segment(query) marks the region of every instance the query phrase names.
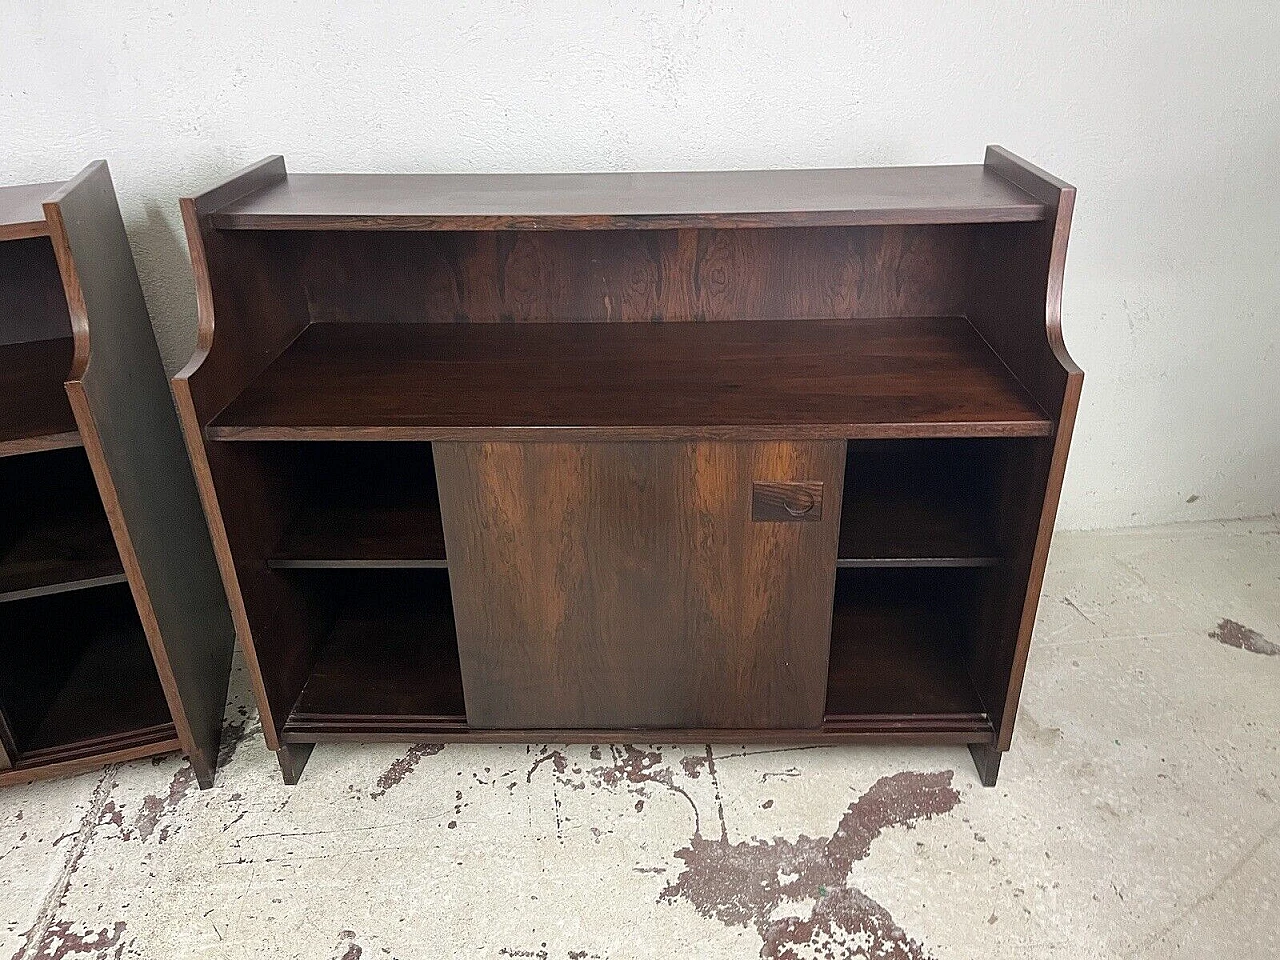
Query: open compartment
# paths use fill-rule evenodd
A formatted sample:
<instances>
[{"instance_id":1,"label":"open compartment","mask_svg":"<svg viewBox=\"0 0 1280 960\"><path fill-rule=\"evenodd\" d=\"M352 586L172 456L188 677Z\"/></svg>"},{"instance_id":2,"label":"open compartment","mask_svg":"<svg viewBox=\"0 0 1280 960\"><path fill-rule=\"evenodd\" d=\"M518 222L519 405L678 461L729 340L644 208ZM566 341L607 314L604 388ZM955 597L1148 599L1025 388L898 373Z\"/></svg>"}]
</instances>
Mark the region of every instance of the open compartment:
<instances>
[{"instance_id":1,"label":"open compartment","mask_svg":"<svg viewBox=\"0 0 1280 960\"><path fill-rule=\"evenodd\" d=\"M279 340L271 363L253 368L217 405L206 435L217 440L324 440L617 439L620 432L651 440L660 435L794 430L825 438L923 436L942 430L974 436L1047 436L1053 426L963 314L972 229L969 224L907 225L757 229L432 231L218 230L218 248L271 297L232 301L232 310ZM921 274L904 284L896 272L905 261Z\"/></svg>"},{"instance_id":2,"label":"open compartment","mask_svg":"<svg viewBox=\"0 0 1280 960\"><path fill-rule=\"evenodd\" d=\"M358 442L309 442L270 444L262 452L281 479L282 509L288 514L280 538L268 551L268 566L279 569L397 568L444 568L445 551L431 444Z\"/></svg>"},{"instance_id":3,"label":"open compartment","mask_svg":"<svg viewBox=\"0 0 1280 960\"><path fill-rule=\"evenodd\" d=\"M125 574L84 448L69 448L0 459L0 554L0 603L125 581Z\"/></svg>"},{"instance_id":4,"label":"open compartment","mask_svg":"<svg viewBox=\"0 0 1280 960\"><path fill-rule=\"evenodd\" d=\"M73 603L53 595L0 604L0 710L3 716L8 749L20 767L58 761L174 739L174 727L152 656L127 585L119 584L84 590Z\"/></svg>"},{"instance_id":5,"label":"open compartment","mask_svg":"<svg viewBox=\"0 0 1280 960\"><path fill-rule=\"evenodd\" d=\"M971 652L980 621L984 591L991 589L989 572L979 569L842 569L837 572L831 642L825 727L884 732L918 730L934 733L973 734L975 742L990 737L991 723L970 674Z\"/></svg>"},{"instance_id":6,"label":"open compartment","mask_svg":"<svg viewBox=\"0 0 1280 960\"><path fill-rule=\"evenodd\" d=\"M851 440L847 446L838 559L838 567L992 567L1001 561L1004 538L999 508L1013 439L929 438L925 439Z\"/></svg>"},{"instance_id":7,"label":"open compartment","mask_svg":"<svg viewBox=\"0 0 1280 960\"><path fill-rule=\"evenodd\" d=\"M340 570L294 571L287 575L308 598L322 638L316 646L310 671L285 725L284 739L307 742L320 739L363 739L407 736L436 729L455 729L465 724L464 699L448 577L445 570Z\"/></svg>"},{"instance_id":8,"label":"open compartment","mask_svg":"<svg viewBox=\"0 0 1280 960\"><path fill-rule=\"evenodd\" d=\"M0 456L77 445L80 439L64 384L71 369L74 349L70 319L52 244L47 235L0 241Z\"/></svg>"}]
</instances>

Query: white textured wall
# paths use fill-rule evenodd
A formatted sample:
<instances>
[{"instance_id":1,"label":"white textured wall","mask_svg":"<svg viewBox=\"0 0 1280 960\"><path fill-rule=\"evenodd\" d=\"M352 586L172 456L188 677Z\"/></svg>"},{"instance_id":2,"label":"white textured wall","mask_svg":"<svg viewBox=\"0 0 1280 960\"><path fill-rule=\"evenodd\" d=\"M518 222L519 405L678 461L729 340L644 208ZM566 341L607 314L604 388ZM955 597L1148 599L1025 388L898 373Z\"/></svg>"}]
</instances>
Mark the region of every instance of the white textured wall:
<instances>
[{"instance_id":1,"label":"white textured wall","mask_svg":"<svg viewBox=\"0 0 1280 960\"><path fill-rule=\"evenodd\" d=\"M1197 13L1184 3L938 3L560 2L526 3L115 2L0 0L0 183L66 178L92 158L110 160L166 362L177 367L191 348L194 302L175 199L265 154L280 152L297 171L527 171L791 167L980 161L985 143L1000 142L1076 184L1079 192L1064 295L1065 339L1088 376L1059 522L1081 527L1262 514L1280 509L1280 385L1276 330L1280 290L1280 16L1266 4L1221 3Z\"/></svg>"}]
</instances>

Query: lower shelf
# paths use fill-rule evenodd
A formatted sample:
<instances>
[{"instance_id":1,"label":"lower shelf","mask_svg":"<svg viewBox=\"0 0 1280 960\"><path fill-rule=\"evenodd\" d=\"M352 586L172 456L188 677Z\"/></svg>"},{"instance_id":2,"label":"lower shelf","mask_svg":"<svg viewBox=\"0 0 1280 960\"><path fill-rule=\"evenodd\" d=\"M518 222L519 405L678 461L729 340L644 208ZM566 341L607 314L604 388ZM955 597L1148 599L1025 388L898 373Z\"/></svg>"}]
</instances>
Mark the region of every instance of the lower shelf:
<instances>
[{"instance_id":1,"label":"lower shelf","mask_svg":"<svg viewBox=\"0 0 1280 960\"><path fill-rule=\"evenodd\" d=\"M948 598L972 593L941 582L951 571L882 570L870 571L849 570L838 573L833 620L825 726L835 729L875 731L991 731L990 722L969 675L965 660L963 619Z\"/></svg>"},{"instance_id":2,"label":"lower shelf","mask_svg":"<svg viewBox=\"0 0 1280 960\"><path fill-rule=\"evenodd\" d=\"M72 603L59 595L6 604L0 624L0 653L5 667L0 676L0 703L16 748L18 767L49 764L172 741L176 736L162 687L127 586L117 585L82 591Z\"/></svg>"},{"instance_id":3,"label":"lower shelf","mask_svg":"<svg viewBox=\"0 0 1280 960\"><path fill-rule=\"evenodd\" d=\"M447 571L298 571L306 590L335 604L328 634L315 655L312 670L283 728L282 739L289 743L360 741L585 742L631 741L753 743L788 742L989 743L993 729L964 664L964 621L944 598L970 595L974 570L842 570L838 574L825 721L815 729L573 729L471 730L467 725Z\"/></svg>"},{"instance_id":4,"label":"lower shelf","mask_svg":"<svg viewBox=\"0 0 1280 960\"><path fill-rule=\"evenodd\" d=\"M629 743L754 745L758 744L803 745L865 744L870 745L955 745L992 743L994 737L990 725L959 729L941 723L930 727L891 729L826 724L817 728L787 729L705 729L677 728L472 730L460 719L452 723L414 723L411 719L405 722L388 721L355 729L288 724L281 737L286 744L370 742L612 744Z\"/></svg>"},{"instance_id":5,"label":"lower shelf","mask_svg":"<svg viewBox=\"0 0 1280 960\"><path fill-rule=\"evenodd\" d=\"M312 584L333 590L338 604L329 634L320 647L311 672L285 725L285 737L305 736L309 742L325 734L341 734L356 739L393 728L406 734L465 725L464 699L447 573L429 570L410 573L391 571L312 574Z\"/></svg>"}]
</instances>

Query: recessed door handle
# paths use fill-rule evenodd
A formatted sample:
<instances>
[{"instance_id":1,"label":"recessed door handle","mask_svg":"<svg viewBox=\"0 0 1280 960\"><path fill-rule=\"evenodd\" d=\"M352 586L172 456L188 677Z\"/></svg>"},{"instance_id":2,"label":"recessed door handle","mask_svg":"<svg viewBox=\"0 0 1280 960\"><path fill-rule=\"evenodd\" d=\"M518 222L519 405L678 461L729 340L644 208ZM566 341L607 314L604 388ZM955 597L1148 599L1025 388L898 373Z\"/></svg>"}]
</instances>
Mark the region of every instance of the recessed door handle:
<instances>
[{"instance_id":1,"label":"recessed door handle","mask_svg":"<svg viewBox=\"0 0 1280 960\"><path fill-rule=\"evenodd\" d=\"M754 481L752 491L752 520L759 522L816 521L822 518L822 501L823 483L819 481Z\"/></svg>"}]
</instances>

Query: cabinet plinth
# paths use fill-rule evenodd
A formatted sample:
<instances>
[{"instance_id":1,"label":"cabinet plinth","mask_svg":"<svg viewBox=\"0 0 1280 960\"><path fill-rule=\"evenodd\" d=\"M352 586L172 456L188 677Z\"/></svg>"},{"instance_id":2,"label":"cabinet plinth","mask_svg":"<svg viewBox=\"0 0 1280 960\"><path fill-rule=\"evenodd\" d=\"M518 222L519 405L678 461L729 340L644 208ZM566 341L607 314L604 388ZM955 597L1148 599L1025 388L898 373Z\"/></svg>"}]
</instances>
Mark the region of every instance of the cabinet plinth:
<instances>
[{"instance_id":1,"label":"cabinet plinth","mask_svg":"<svg viewBox=\"0 0 1280 960\"><path fill-rule=\"evenodd\" d=\"M1008 747L1082 377L1061 342L1058 302L1074 189L997 147L977 166L704 174L505 176L290 175L275 156L182 203L200 298L201 349L174 381L175 397L263 718L265 736L292 782L314 743L348 740L901 742L967 744L997 756Z\"/></svg>"}]
</instances>

